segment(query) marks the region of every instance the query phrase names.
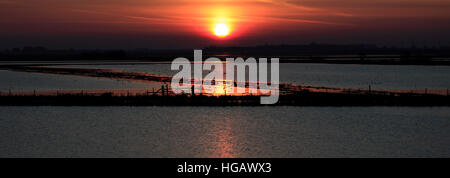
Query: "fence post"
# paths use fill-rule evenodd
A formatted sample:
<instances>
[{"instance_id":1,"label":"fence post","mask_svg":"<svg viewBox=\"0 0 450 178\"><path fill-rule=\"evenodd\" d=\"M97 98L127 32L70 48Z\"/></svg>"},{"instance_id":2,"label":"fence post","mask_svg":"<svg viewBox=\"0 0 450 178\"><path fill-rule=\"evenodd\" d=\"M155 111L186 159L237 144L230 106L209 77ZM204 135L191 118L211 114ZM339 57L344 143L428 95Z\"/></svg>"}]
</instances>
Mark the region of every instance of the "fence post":
<instances>
[{"instance_id":1,"label":"fence post","mask_svg":"<svg viewBox=\"0 0 450 178\"><path fill-rule=\"evenodd\" d=\"M169 93L169 87L170 86L166 85L167 95L168 97Z\"/></svg>"}]
</instances>

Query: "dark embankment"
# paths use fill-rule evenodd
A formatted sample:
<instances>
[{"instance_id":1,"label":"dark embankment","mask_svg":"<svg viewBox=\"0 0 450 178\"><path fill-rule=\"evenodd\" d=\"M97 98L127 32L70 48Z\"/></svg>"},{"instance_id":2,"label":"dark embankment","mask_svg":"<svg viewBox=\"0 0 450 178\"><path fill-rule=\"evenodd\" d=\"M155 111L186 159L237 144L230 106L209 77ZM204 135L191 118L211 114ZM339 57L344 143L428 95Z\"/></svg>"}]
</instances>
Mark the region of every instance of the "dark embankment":
<instances>
[{"instance_id":1,"label":"dark embankment","mask_svg":"<svg viewBox=\"0 0 450 178\"><path fill-rule=\"evenodd\" d=\"M116 96L106 93L102 95L88 95L72 94L53 96L18 96L0 96L0 105L7 106L261 106L260 101L260 96L205 96L173 95L165 96L155 95L121 96ZM290 95L281 95L279 101L276 105L281 106L450 106L450 96L435 95L403 94L389 95L368 94L338 93L301 92Z\"/></svg>"}]
</instances>

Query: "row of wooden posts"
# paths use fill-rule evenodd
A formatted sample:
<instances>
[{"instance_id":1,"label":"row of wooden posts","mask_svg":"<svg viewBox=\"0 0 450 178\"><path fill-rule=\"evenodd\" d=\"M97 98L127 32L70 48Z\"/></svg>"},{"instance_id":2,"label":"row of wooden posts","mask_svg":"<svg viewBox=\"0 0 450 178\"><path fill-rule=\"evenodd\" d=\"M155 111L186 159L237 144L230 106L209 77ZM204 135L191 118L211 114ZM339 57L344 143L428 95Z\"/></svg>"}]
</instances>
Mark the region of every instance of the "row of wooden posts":
<instances>
[{"instance_id":1,"label":"row of wooden posts","mask_svg":"<svg viewBox=\"0 0 450 178\"><path fill-rule=\"evenodd\" d=\"M146 93L147 95L151 94L153 95L161 93L161 96L168 96L170 95L169 91L169 87L167 84L163 84L160 89L155 91L155 88L152 88L152 91L148 91L147 89ZM8 96L12 96L13 94L13 93L10 88L8 92ZM369 85L368 91L369 95L372 91L371 85ZM450 93L449 89L446 89L446 95L450 97ZM423 94L428 94L428 90L426 87ZM33 96L36 96L37 94L36 90L33 90ZM194 86L192 86L191 89L191 93L194 93ZM345 90L344 88L344 93L345 91L349 92L354 91L356 90ZM61 95L59 91L56 91L57 96ZM130 96L130 93L127 89L127 96ZM328 89L325 88L325 93L328 93ZM81 94L82 95L84 95L84 91L82 89ZM412 89L411 93L415 93L419 94L420 93L414 92ZM0 92L0 97L2 94L2 92ZM358 91L361 91L359 88Z\"/></svg>"}]
</instances>

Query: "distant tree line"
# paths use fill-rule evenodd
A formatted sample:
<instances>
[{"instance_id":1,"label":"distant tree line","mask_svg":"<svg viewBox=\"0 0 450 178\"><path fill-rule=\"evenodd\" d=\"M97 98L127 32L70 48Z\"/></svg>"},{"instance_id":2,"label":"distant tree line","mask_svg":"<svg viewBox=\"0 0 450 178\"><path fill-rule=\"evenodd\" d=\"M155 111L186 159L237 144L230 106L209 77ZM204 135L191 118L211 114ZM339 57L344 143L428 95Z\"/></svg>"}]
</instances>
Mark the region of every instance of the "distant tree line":
<instances>
[{"instance_id":1,"label":"distant tree line","mask_svg":"<svg viewBox=\"0 0 450 178\"><path fill-rule=\"evenodd\" d=\"M412 46L407 48L393 47L380 47L376 45L366 44L357 44L343 45L310 43L303 45L270 45L248 46L244 47L240 46L209 46L202 49L205 56L238 57L279 57L283 60L289 58L316 60L321 60L333 55L351 55L355 56L362 61L366 60L375 55L397 55L402 61L423 60L431 60L434 58L441 58L448 59L450 55L450 47L446 46L420 47ZM182 57L193 58L193 49L145 49L147 48L134 49L49 49L39 46L28 46L21 48L13 48L0 51L0 60L90 60L94 59L99 60L137 60L160 61L170 61L177 57Z\"/></svg>"}]
</instances>

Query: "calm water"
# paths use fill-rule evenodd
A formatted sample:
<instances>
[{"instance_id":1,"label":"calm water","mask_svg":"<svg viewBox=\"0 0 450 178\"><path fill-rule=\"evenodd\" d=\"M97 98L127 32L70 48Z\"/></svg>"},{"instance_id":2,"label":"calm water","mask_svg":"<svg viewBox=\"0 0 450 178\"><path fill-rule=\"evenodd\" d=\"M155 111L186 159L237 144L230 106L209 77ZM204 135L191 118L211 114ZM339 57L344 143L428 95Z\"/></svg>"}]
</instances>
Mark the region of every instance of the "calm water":
<instances>
[{"instance_id":1,"label":"calm water","mask_svg":"<svg viewBox=\"0 0 450 178\"><path fill-rule=\"evenodd\" d=\"M287 63L282 63L280 66L280 81L285 82L294 83L303 85L348 88L359 88L366 89L371 85L372 89L418 89L422 90L426 88L429 89L445 89L450 88L450 66L405 66L393 65L389 66L383 65L378 65L328 64L309 64ZM96 68L100 68L119 69L130 72L143 72L158 73L171 76L177 72L170 70L170 64L138 64L136 65L82 65L73 67Z\"/></svg>"},{"instance_id":2,"label":"calm water","mask_svg":"<svg viewBox=\"0 0 450 178\"><path fill-rule=\"evenodd\" d=\"M369 85L374 89L415 89L419 90L430 89L450 89L450 66L398 66L364 65L306 64L288 64L284 63L280 65L280 78L281 82L295 83L301 85L367 89ZM0 91L8 91L9 89L23 91L39 90L80 89L128 89L159 88L161 84L152 84L136 82L122 81L95 78L72 76L42 74L5 71L0 70ZM103 68L110 69L119 69L128 72L143 72L156 73L170 76L174 75L177 71L170 71L170 64L137 64L135 65L79 65L57 66L60 67ZM209 72L205 71L205 75Z\"/></svg>"},{"instance_id":3,"label":"calm water","mask_svg":"<svg viewBox=\"0 0 450 178\"><path fill-rule=\"evenodd\" d=\"M393 107L0 107L0 157L450 157L450 107L425 108Z\"/></svg>"},{"instance_id":4,"label":"calm water","mask_svg":"<svg viewBox=\"0 0 450 178\"><path fill-rule=\"evenodd\" d=\"M98 78L75 76L62 75L44 74L38 73L16 72L10 71L0 70L0 92L6 92L10 90L15 91L22 91L45 90L85 90L108 89L139 89L156 87L160 87L160 85L120 80L114 80Z\"/></svg>"}]
</instances>

